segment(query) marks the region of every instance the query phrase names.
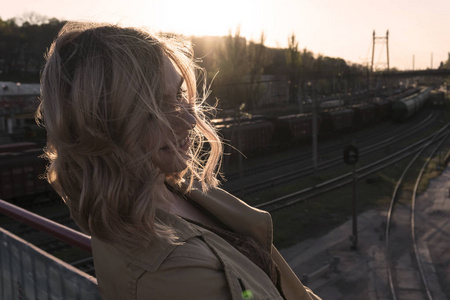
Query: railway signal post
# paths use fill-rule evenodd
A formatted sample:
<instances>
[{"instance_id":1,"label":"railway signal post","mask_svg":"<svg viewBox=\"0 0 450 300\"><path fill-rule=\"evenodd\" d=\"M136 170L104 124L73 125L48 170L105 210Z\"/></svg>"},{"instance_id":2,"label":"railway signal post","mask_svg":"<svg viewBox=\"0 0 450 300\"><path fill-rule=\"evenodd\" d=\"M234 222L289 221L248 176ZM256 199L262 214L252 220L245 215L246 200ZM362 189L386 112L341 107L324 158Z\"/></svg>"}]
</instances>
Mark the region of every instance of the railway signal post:
<instances>
[{"instance_id":1,"label":"railway signal post","mask_svg":"<svg viewBox=\"0 0 450 300\"><path fill-rule=\"evenodd\" d=\"M357 200L357 181L356 164L359 158L359 151L357 147L353 145L348 145L344 150L344 162L349 165L353 165L353 188L352 211L352 216L353 214L352 221L353 233L351 237L352 245L351 249L356 251L358 242L357 229L357 204L356 206Z\"/></svg>"},{"instance_id":2,"label":"railway signal post","mask_svg":"<svg viewBox=\"0 0 450 300\"><path fill-rule=\"evenodd\" d=\"M308 91L311 98L312 104L312 150L314 174L315 176L317 175L318 167L318 136L317 115L317 99L316 99L312 84L313 83L309 82L307 84Z\"/></svg>"}]
</instances>

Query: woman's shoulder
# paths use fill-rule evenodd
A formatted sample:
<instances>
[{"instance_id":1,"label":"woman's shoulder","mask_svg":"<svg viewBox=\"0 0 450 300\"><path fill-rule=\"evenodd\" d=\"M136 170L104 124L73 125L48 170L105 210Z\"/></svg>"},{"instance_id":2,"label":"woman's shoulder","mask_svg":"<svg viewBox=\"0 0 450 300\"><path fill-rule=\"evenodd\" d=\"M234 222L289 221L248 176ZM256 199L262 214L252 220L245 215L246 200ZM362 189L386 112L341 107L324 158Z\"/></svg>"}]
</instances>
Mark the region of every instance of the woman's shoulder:
<instances>
[{"instance_id":1,"label":"woman's shoulder","mask_svg":"<svg viewBox=\"0 0 450 300\"><path fill-rule=\"evenodd\" d=\"M211 290L211 295L227 295L226 281L222 265L215 254L203 241L193 225L192 233L184 236L184 240L174 244L161 241L152 243L147 247L127 248L110 244L95 238L92 241L97 279L101 290L105 295L107 299L129 299L121 296L133 294L143 295L142 300L159 295L164 299L193 299L199 290ZM131 292L129 287L133 287Z\"/></svg>"},{"instance_id":2,"label":"woman's shoulder","mask_svg":"<svg viewBox=\"0 0 450 300\"><path fill-rule=\"evenodd\" d=\"M196 227L177 216L161 210L158 213L159 218L164 219L164 222L170 223L170 226L174 231L177 238L175 242L170 242L163 239L156 238L144 246L138 243L135 245L122 245L114 244L92 237L92 243L94 262L97 265L109 264L113 262L122 262L123 265L132 265L140 267L150 272L159 269L161 265L165 260L172 259L183 256L187 257L196 258L208 257L209 251L195 238L203 235Z\"/></svg>"}]
</instances>

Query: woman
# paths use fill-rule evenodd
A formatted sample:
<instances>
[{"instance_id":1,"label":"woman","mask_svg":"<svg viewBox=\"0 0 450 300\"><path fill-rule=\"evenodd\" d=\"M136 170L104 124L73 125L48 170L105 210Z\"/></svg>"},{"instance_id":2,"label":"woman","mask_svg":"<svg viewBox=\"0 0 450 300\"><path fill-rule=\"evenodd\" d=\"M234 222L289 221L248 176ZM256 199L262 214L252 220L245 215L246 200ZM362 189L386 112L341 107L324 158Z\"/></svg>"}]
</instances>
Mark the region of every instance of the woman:
<instances>
[{"instance_id":1,"label":"woman","mask_svg":"<svg viewBox=\"0 0 450 300\"><path fill-rule=\"evenodd\" d=\"M93 257L100 290L104 299L318 299L313 293L303 286L272 244L272 222L268 213L254 209L217 187L216 173L221 155L221 142L203 115L205 93L197 93L196 70L189 47L177 38L168 36L157 37L141 30L110 25L73 23L65 25L48 52L46 65L42 75L42 100L36 116L46 127L48 134L46 156L50 161L47 178L68 205L73 218L82 230L92 236Z\"/></svg>"}]
</instances>

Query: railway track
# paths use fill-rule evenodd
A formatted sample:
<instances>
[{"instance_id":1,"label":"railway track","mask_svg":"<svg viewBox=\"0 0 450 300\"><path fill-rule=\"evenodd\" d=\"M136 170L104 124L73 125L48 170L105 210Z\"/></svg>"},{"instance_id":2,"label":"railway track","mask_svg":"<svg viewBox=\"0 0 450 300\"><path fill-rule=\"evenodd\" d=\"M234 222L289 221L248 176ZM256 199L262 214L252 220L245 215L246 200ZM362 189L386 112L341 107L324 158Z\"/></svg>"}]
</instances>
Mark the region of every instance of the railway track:
<instances>
[{"instance_id":1,"label":"railway track","mask_svg":"<svg viewBox=\"0 0 450 300\"><path fill-rule=\"evenodd\" d=\"M307 199L312 198L341 187L352 182L352 172L348 172L339 176L314 186L309 187L299 191L280 197L276 199L255 205L255 207L272 212L297 204ZM363 178L387 167L423 150L431 142L437 138L441 138L447 134L449 125L448 124L430 135L407 147L401 149L376 161L359 168L356 172L358 178Z\"/></svg>"},{"instance_id":2,"label":"railway track","mask_svg":"<svg viewBox=\"0 0 450 300\"><path fill-rule=\"evenodd\" d=\"M419 250L420 246L416 235L415 212L416 196L420 180L426 167L441 145L448 137L449 132L446 130L441 133L437 134L424 145L410 161L403 173L398 181L392 196L387 216L385 237L386 251L387 272L390 291L392 299L426 299L430 300L434 299L427 274L424 270L423 261ZM406 187L406 176L415 177L415 183L412 191ZM421 163L420 158L424 156L427 158L421 167L412 168Z\"/></svg>"},{"instance_id":3,"label":"railway track","mask_svg":"<svg viewBox=\"0 0 450 300\"><path fill-rule=\"evenodd\" d=\"M288 183L314 174L315 172L312 162L310 153L300 155L297 157L283 160L261 166L250 170L245 174L246 180L240 183L236 180L224 186L230 193L242 196L258 192L276 186ZM373 153L383 151L384 154L388 148L391 151L397 149L400 142L419 134L420 132L437 122L438 114L432 112L425 118L419 122L408 128L401 127L396 130L388 131L388 137L386 131L378 132L360 139L356 144L360 146L360 158L367 157ZM342 165L342 149L349 144L350 139L328 146L320 152L319 156L326 158L318 164L317 172L322 172L336 167ZM261 178L262 173L268 174L276 172L275 169L286 170L287 168L291 169L287 171L280 171L279 175L273 176L268 175ZM259 179L253 180L252 179L258 175Z\"/></svg>"},{"instance_id":4,"label":"railway track","mask_svg":"<svg viewBox=\"0 0 450 300\"><path fill-rule=\"evenodd\" d=\"M415 124L409 129L406 125L400 126L392 126L392 124L386 125L379 130L362 135L358 140L358 144L367 144L371 145L377 143L378 141L386 139L386 131L393 135L399 135L407 131L414 131L414 130L428 125L433 116L430 113L426 118ZM274 162L267 162L244 170L243 175L247 177L258 173L270 171L274 169L281 168L307 160L311 160L311 147L307 146L303 152L297 155L280 159ZM345 138L345 137L338 142L334 142L331 144L320 147L318 155L320 157L327 157L337 151L339 151L349 143L352 142L353 138ZM227 174L227 181L232 182L240 179L240 175L239 172L231 172Z\"/></svg>"},{"instance_id":5,"label":"railway track","mask_svg":"<svg viewBox=\"0 0 450 300\"><path fill-rule=\"evenodd\" d=\"M415 173L408 176L408 180L413 182L412 194L406 189L397 188L392 197L391 207L395 207L395 213L390 212L392 222L387 222L384 242L380 244L379 256L384 258L378 261L382 266L374 268L382 271L382 278L388 278L385 285L381 286L377 294L378 299L392 299L396 300L411 299L444 299L438 296L433 298L433 295L443 295L440 291L440 284L436 281L437 275L434 270L436 268L431 265L429 256L422 257L423 250L428 246L422 244L421 232L417 233L421 227L416 228L415 221L415 198L421 177L430 160L442 144L447 141L450 130L450 123L437 131L407 148L381 160L374 162L372 166L358 169L359 177L366 176L370 173L396 162L407 159L411 160L410 165L416 164ZM271 212L286 208L326 192L350 183L352 174L348 173L327 182L318 187L311 187L293 195L289 195L257 206L262 209L271 211ZM398 186L401 186L405 174L399 181ZM385 273L389 270L390 275Z\"/></svg>"}]
</instances>

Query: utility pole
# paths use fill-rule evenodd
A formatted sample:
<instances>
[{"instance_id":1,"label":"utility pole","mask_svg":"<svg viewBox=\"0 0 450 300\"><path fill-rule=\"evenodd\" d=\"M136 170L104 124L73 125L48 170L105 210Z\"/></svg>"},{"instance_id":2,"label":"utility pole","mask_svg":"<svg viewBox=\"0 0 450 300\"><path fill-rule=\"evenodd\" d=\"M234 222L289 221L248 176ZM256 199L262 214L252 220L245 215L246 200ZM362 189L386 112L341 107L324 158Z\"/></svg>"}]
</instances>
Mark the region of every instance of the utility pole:
<instances>
[{"instance_id":1,"label":"utility pole","mask_svg":"<svg viewBox=\"0 0 450 300\"><path fill-rule=\"evenodd\" d=\"M373 73L373 68L374 56L375 44L376 38L375 34L375 30L373 30L373 43L372 52L371 67L371 73Z\"/></svg>"},{"instance_id":2,"label":"utility pole","mask_svg":"<svg viewBox=\"0 0 450 300\"><path fill-rule=\"evenodd\" d=\"M371 74L373 71L374 60L375 48L377 41L379 41L386 44L387 60L387 69L388 73L390 69L389 52L389 30L387 30L386 35L387 36L377 37L376 38L375 31L374 29L373 34L373 45L372 50L371 69Z\"/></svg>"},{"instance_id":3,"label":"utility pole","mask_svg":"<svg viewBox=\"0 0 450 300\"><path fill-rule=\"evenodd\" d=\"M352 245L351 250L357 250L358 239L357 218L357 178L358 180L356 165L358 161L359 157L359 151L357 147L352 144L348 146L344 149L344 162L349 165L353 166L353 188L352 211L352 234L349 239L352 241Z\"/></svg>"},{"instance_id":4,"label":"utility pole","mask_svg":"<svg viewBox=\"0 0 450 300\"><path fill-rule=\"evenodd\" d=\"M313 92L312 98L311 96L313 108L312 114L313 120L312 128L313 130L313 160L314 174L317 175L318 169L318 136L317 115L317 101L316 97Z\"/></svg>"},{"instance_id":5,"label":"utility pole","mask_svg":"<svg viewBox=\"0 0 450 300\"><path fill-rule=\"evenodd\" d=\"M386 41L387 57L387 67L388 73L390 69L389 54L389 30L387 30L386 35Z\"/></svg>"},{"instance_id":6,"label":"utility pole","mask_svg":"<svg viewBox=\"0 0 450 300\"><path fill-rule=\"evenodd\" d=\"M242 149L242 143L241 124L241 119L243 112L244 107L245 109L245 103L241 103L237 109L238 127L238 141L237 145L239 150ZM244 193L245 185L243 184L244 172L243 161L242 157L243 155L242 153L238 153L238 160L239 176L241 184L240 185L240 189L241 193Z\"/></svg>"}]
</instances>

